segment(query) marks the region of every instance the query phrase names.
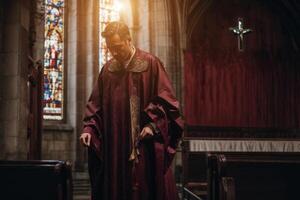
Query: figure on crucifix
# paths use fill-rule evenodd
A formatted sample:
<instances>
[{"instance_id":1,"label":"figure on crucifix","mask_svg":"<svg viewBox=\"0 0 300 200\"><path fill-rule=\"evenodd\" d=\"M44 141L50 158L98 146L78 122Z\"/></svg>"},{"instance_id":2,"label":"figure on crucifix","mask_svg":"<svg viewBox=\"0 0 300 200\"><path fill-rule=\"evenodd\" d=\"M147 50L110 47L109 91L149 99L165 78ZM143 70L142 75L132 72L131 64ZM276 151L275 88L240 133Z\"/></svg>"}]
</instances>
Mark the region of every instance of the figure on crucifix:
<instances>
[{"instance_id":1,"label":"figure on crucifix","mask_svg":"<svg viewBox=\"0 0 300 200\"><path fill-rule=\"evenodd\" d=\"M244 51L244 34L246 34L252 32L252 30L251 29L247 29L243 27L243 20L242 18L238 18L238 26L236 27L230 27L229 30L233 32L233 33L237 35L238 41L238 50L240 51Z\"/></svg>"}]
</instances>

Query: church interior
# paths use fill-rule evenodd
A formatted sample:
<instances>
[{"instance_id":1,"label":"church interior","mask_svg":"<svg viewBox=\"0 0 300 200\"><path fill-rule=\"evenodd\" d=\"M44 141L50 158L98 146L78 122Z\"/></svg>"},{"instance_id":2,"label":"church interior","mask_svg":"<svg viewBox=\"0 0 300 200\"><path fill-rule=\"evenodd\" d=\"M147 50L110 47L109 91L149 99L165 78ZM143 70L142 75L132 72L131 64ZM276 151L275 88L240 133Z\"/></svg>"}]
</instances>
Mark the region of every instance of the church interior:
<instances>
[{"instance_id":1,"label":"church interior","mask_svg":"<svg viewBox=\"0 0 300 200\"><path fill-rule=\"evenodd\" d=\"M300 3L296 0L0 0L0 147L0 193L11 194L18 190L27 199L36 199L32 197L26 197L26 193L37 193L48 196L40 199L90 200L90 184L88 174L88 163L87 149L80 144L79 138L82 132L85 107L99 73L103 66L111 57L101 33L109 21L122 21L128 25L134 46L151 53L161 60L168 74L180 105L184 122L184 130L172 166L180 198L186 200L201 200L300 199L298 188L300 177ZM55 185L59 179L59 188ZM56 179L58 173L61 177Z\"/></svg>"}]
</instances>

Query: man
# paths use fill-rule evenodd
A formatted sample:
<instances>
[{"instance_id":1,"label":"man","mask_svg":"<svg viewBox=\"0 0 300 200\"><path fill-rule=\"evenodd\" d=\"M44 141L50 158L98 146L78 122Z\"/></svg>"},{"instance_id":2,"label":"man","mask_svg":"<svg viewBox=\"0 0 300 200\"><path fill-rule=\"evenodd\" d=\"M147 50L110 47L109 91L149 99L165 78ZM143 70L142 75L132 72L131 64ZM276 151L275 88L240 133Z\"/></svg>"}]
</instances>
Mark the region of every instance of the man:
<instances>
[{"instance_id":1,"label":"man","mask_svg":"<svg viewBox=\"0 0 300 200\"><path fill-rule=\"evenodd\" d=\"M83 145L89 147L89 169L92 191L92 200L155 200L176 200L178 197L170 165L182 132L183 123L179 110L179 104L175 97L171 84L159 59L150 54L136 48L132 45L128 27L123 22L110 22L102 33L106 41L107 46L113 57L103 68L100 73L86 107L83 132L80 138Z\"/></svg>"}]
</instances>

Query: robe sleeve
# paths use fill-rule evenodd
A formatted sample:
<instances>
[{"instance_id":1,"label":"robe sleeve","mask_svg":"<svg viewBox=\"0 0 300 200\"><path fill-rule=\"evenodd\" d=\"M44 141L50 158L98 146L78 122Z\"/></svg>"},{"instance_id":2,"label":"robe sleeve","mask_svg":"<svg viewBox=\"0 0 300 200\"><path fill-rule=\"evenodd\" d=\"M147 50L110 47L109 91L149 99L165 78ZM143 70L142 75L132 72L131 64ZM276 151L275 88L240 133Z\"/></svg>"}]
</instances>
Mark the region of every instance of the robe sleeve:
<instances>
[{"instance_id":1,"label":"robe sleeve","mask_svg":"<svg viewBox=\"0 0 300 200\"><path fill-rule=\"evenodd\" d=\"M101 139L102 115L101 102L101 96L102 92L101 83L101 74L100 74L96 83L95 84L91 94L88 101L86 105L84 118L83 121L83 133L90 133L91 135L91 143L90 148L92 148L95 152L98 157L101 158L100 154L101 150L100 151Z\"/></svg>"},{"instance_id":2,"label":"robe sleeve","mask_svg":"<svg viewBox=\"0 0 300 200\"><path fill-rule=\"evenodd\" d=\"M179 107L179 103L175 96L171 83L165 70L160 61L157 59L152 62L153 76L155 83L153 84L154 88L154 97L146 107L144 110L147 116L151 119L151 123L154 123L157 129L159 129L164 142L165 160L165 169L169 168L171 164L175 154L178 143L181 138L183 129L183 122Z\"/></svg>"}]
</instances>

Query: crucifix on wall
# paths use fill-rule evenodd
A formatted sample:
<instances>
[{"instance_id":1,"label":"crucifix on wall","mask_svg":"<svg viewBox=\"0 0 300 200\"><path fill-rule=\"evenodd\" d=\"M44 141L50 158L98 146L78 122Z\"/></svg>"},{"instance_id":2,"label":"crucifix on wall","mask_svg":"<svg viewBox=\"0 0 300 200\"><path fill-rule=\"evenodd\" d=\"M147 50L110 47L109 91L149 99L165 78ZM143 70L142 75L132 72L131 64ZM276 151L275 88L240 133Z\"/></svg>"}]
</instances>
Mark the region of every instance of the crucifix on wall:
<instances>
[{"instance_id":1,"label":"crucifix on wall","mask_svg":"<svg viewBox=\"0 0 300 200\"><path fill-rule=\"evenodd\" d=\"M244 52L244 34L246 34L252 31L253 30L246 28L248 29L244 28L243 27L243 20L242 18L238 18L238 26L236 27L230 27L229 30L233 32L233 33L237 35L238 41L238 50L242 52L243 50Z\"/></svg>"}]
</instances>

